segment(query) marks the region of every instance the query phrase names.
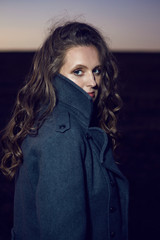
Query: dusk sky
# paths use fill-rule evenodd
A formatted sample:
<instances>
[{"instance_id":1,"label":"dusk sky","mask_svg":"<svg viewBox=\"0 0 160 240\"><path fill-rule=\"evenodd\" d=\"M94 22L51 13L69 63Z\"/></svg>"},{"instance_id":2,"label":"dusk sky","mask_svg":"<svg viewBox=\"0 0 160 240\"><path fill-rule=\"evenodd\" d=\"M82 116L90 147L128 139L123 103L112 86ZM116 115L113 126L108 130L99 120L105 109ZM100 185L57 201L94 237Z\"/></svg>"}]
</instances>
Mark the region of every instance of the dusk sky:
<instances>
[{"instance_id":1,"label":"dusk sky","mask_svg":"<svg viewBox=\"0 0 160 240\"><path fill-rule=\"evenodd\" d=\"M35 50L40 46L47 35L48 31L52 24L63 18L67 20L78 19L76 20L84 21L91 23L100 29L104 35L108 40L111 49L121 51L160 51L160 0L96 0L98 1L90 0L30 0L0 0L0 51L19 50Z\"/></svg>"}]
</instances>

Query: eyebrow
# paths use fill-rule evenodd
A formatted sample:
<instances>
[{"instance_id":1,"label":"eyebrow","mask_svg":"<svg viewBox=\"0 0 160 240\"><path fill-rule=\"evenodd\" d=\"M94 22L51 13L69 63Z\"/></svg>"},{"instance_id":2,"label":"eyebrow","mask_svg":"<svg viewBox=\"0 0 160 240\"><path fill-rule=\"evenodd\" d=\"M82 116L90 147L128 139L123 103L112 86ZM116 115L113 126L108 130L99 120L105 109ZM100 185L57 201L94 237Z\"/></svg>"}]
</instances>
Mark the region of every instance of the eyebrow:
<instances>
[{"instance_id":1,"label":"eyebrow","mask_svg":"<svg viewBox=\"0 0 160 240\"><path fill-rule=\"evenodd\" d=\"M86 66L81 64L76 64L78 65L74 66L73 70L77 68L88 68ZM100 67L102 66L100 65L96 65L93 69Z\"/></svg>"}]
</instances>

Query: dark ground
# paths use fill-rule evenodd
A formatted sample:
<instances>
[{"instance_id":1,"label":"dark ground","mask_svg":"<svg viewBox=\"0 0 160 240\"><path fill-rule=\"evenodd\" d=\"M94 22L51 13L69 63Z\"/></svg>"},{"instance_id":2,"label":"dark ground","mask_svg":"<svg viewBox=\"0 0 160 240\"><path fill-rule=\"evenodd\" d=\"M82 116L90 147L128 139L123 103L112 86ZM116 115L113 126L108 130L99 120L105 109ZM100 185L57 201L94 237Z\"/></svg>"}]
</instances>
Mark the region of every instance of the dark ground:
<instances>
[{"instance_id":1,"label":"dark ground","mask_svg":"<svg viewBox=\"0 0 160 240\"><path fill-rule=\"evenodd\" d=\"M120 80L121 95L124 102L124 106L120 116L119 126L123 134L119 148L118 154L123 163L121 167L122 172L127 176L130 184L129 230L129 240L154 240L160 239L160 156L159 147L160 119L160 93L159 89L160 83L160 53L120 53L116 52L115 55L119 63L120 75ZM8 52L6 53L0 52L0 130L4 127L11 114L17 92L29 70L33 55L33 52ZM0 240L6 240L10 239L10 229L12 225L14 183L7 181L0 173Z\"/></svg>"}]
</instances>

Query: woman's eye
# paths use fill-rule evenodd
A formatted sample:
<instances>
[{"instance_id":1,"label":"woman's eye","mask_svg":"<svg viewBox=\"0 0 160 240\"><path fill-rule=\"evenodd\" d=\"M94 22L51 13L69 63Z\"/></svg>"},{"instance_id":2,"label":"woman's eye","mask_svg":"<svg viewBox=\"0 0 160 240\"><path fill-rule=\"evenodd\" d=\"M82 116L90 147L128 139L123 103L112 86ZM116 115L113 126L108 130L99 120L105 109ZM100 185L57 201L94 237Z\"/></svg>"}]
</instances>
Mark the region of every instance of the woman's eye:
<instances>
[{"instance_id":1,"label":"woman's eye","mask_svg":"<svg viewBox=\"0 0 160 240\"><path fill-rule=\"evenodd\" d=\"M99 68L95 68L93 71L94 74L99 75L101 74L101 69Z\"/></svg>"},{"instance_id":2,"label":"woman's eye","mask_svg":"<svg viewBox=\"0 0 160 240\"><path fill-rule=\"evenodd\" d=\"M74 70L73 73L77 76L81 76L83 74L82 70L78 69L76 70Z\"/></svg>"}]
</instances>

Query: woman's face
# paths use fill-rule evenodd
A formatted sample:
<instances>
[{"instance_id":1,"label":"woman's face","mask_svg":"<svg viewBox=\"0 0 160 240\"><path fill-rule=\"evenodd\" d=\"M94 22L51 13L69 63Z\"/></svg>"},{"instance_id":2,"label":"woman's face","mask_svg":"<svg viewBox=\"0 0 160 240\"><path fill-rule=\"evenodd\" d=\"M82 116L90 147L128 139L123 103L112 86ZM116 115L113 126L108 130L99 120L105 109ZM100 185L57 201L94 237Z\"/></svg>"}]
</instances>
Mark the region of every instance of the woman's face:
<instances>
[{"instance_id":1,"label":"woman's face","mask_svg":"<svg viewBox=\"0 0 160 240\"><path fill-rule=\"evenodd\" d=\"M60 73L71 80L80 87L92 97L93 101L97 98L99 85L100 85L101 77L101 65L97 49L93 46L75 46L77 47L73 47L68 50L65 56L64 63L60 70Z\"/></svg>"}]
</instances>

